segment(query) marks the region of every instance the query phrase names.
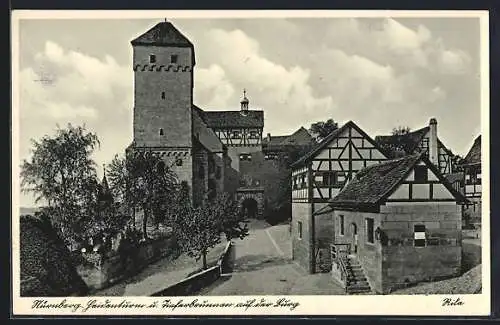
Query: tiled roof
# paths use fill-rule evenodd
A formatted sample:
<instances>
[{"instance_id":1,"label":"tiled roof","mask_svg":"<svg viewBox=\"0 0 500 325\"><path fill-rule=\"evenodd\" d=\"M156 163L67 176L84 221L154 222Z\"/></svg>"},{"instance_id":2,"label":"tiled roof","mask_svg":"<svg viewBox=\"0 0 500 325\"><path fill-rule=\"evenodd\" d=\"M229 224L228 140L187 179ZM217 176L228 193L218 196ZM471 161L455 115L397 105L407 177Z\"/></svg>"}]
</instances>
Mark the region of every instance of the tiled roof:
<instances>
[{"instance_id":1,"label":"tiled roof","mask_svg":"<svg viewBox=\"0 0 500 325\"><path fill-rule=\"evenodd\" d=\"M193 47L193 44L177 29L169 22L160 22L143 34L131 41L131 45L143 45L166 46L189 47Z\"/></svg>"},{"instance_id":2,"label":"tiled roof","mask_svg":"<svg viewBox=\"0 0 500 325\"><path fill-rule=\"evenodd\" d=\"M421 153L416 155L406 156L402 158L391 160L378 164L370 166L358 172L352 181L334 198L330 202L335 205L360 204L376 204L402 180L421 157Z\"/></svg>"},{"instance_id":3,"label":"tiled roof","mask_svg":"<svg viewBox=\"0 0 500 325\"><path fill-rule=\"evenodd\" d=\"M243 127L247 128L252 127L259 128L263 128L264 124L264 112L260 110L250 110L244 115L239 111L203 111L204 119L207 124L210 128L234 128Z\"/></svg>"},{"instance_id":4,"label":"tiled roof","mask_svg":"<svg viewBox=\"0 0 500 325\"><path fill-rule=\"evenodd\" d=\"M399 148L404 151L404 154L413 154L418 146L423 137L427 134L429 130L429 126L417 130L403 135L376 136L375 141L380 145L387 155L391 157L397 157L397 150L394 150L394 148Z\"/></svg>"},{"instance_id":5,"label":"tiled roof","mask_svg":"<svg viewBox=\"0 0 500 325\"><path fill-rule=\"evenodd\" d=\"M335 207L352 207L373 206L381 204L387 196L389 196L401 181L403 181L408 174L419 161L425 162L428 168L432 170L439 179L455 197L459 201L463 201L466 199L460 193L456 191L446 179L439 172L434 165L430 163L423 153L409 155L401 158L390 160L365 168L358 172L352 181L348 183L344 189L335 197L330 202L330 206Z\"/></svg>"},{"instance_id":6,"label":"tiled roof","mask_svg":"<svg viewBox=\"0 0 500 325\"><path fill-rule=\"evenodd\" d=\"M310 146L314 141L308 131L303 127L301 127L296 131L292 134L287 136L271 136L269 140L266 136L263 140L263 151L268 151L279 150L285 148L289 146L291 147L298 146Z\"/></svg>"},{"instance_id":7,"label":"tiled roof","mask_svg":"<svg viewBox=\"0 0 500 325\"><path fill-rule=\"evenodd\" d=\"M222 143L218 137L212 129L208 127L204 118L204 111L197 107L193 105L193 133L197 138L200 144L201 144L208 150L213 153L216 152L222 152L224 147Z\"/></svg>"},{"instance_id":8,"label":"tiled roof","mask_svg":"<svg viewBox=\"0 0 500 325\"><path fill-rule=\"evenodd\" d=\"M481 162L481 135L480 135L475 139L474 143L464 159L462 163L463 164L480 164Z\"/></svg>"}]
</instances>

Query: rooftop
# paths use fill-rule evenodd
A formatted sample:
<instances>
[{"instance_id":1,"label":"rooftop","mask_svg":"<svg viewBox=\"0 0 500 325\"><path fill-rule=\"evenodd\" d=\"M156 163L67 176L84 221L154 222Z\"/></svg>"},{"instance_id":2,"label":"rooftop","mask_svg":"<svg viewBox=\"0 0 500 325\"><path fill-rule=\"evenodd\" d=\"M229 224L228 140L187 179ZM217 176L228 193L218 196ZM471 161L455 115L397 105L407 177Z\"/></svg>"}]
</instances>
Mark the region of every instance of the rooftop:
<instances>
[{"instance_id":1,"label":"rooftop","mask_svg":"<svg viewBox=\"0 0 500 325\"><path fill-rule=\"evenodd\" d=\"M146 32L131 41L131 45L141 45L164 46L187 47L193 47L193 45L172 23L165 21L157 24Z\"/></svg>"}]
</instances>

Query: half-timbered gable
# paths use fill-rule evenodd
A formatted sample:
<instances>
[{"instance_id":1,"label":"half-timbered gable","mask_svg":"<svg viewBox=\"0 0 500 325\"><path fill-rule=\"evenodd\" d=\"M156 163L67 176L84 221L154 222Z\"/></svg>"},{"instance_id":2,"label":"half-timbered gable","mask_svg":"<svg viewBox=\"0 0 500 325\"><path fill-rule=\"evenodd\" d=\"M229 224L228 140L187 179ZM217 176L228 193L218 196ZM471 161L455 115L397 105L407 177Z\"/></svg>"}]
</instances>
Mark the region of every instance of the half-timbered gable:
<instances>
[{"instance_id":1,"label":"half-timbered gable","mask_svg":"<svg viewBox=\"0 0 500 325\"><path fill-rule=\"evenodd\" d=\"M434 163L442 174L450 174L455 171L455 167L453 164L454 155L451 150L446 147L437 136L437 123L435 119L431 119L430 125L426 127L405 134L386 136L376 136L375 141L380 145L387 157L396 158L407 155L410 155L422 152L426 153L429 157L430 161Z\"/></svg>"},{"instance_id":2,"label":"half-timbered gable","mask_svg":"<svg viewBox=\"0 0 500 325\"><path fill-rule=\"evenodd\" d=\"M464 173L465 182L464 193L467 197L471 198L480 199L482 190L481 185L482 176L481 169L481 136L478 136L475 140L473 145L460 165L460 169L462 169Z\"/></svg>"},{"instance_id":3,"label":"half-timbered gable","mask_svg":"<svg viewBox=\"0 0 500 325\"><path fill-rule=\"evenodd\" d=\"M292 201L322 202L326 202L337 195L346 183L360 170L364 168L381 162L387 159L386 155L380 150L376 142L372 139L353 122L350 121L340 128L333 132L308 153L292 165L292 180L293 184L292 195ZM308 190L304 191L299 184L306 184ZM305 183L300 182L305 176Z\"/></svg>"},{"instance_id":4,"label":"half-timbered gable","mask_svg":"<svg viewBox=\"0 0 500 325\"><path fill-rule=\"evenodd\" d=\"M255 146L261 146L262 142L263 118L263 111L251 110L244 114L239 111L205 111L205 116L208 126L211 127L224 144L228 146L238 146L242 147Z\"/></svg>"}]
</instances>

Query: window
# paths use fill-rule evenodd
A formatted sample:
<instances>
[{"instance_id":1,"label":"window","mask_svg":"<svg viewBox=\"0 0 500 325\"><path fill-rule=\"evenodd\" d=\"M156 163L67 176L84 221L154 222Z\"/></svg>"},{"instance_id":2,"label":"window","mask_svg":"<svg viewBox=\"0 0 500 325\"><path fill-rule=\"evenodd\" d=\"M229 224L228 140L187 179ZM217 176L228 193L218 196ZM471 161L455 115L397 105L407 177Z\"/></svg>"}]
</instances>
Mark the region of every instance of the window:
<instances>
[{"instance_id":1,"label":"window","mask_svg":"<svg viewBox=\"0 0 500 325\"><path fill-rule=\"evenodd\" d=\"M340 215L339 218L340 228L339 226L340 230L340 235L342 235L343 236L345 232L344 225L344 215Z\"/></svg>"},{"instance_id":2,"label":"window","mask_svg":"<svg viewBox=\"0 0 500 325\"><path fill-rule=\"evenodd\" d=\"M182 159L178 158L176 161L176 166L182 166L183 162Z\"/></svg>"},{"instance_id":3,"label":"window","mask_svg":"<svg viewBox=\"0 0 500 325\"><path fill-rule=\"evenodd\" d=\"M425 229L425 225L414 225L414 246L419 247L424 247L426 242L426 236Z\"/></svg>"},{"instance_id":4,"label":"window","mask_svg":"<svg viewBox=\"0 0 500 325\"><path fill-rule=\"evenodd\" d=\"M419 183L427 182L428 178L427 168L426 166L422 166L416 165L414 171L414 175L415 182L421 182Z\"/></svg>"},{"instance_id":5,"label":"window","mask_svg":"<svg viewBox=\"0 0 500 325\"><path fill-rule=\"evenodd\" d=\"M366 218L366 228L367 242L370 243L374 243L374 219L370 218Z\"/></svg>"},{"instance_id":6,"label":"window","mask_svg":"<svg viewBox=\"0 0 500 325\"><path fill-rule=\"evenodd\" d=\"M162 136L164 135L164 131L163 128L160 128L159 131L159 135Z\"/></svg>"},{"instance_id":7,"label":"window","mask_svg":"<svg viewBox=\"0 0 500 325\"><path fill-rule=\"evenodd\" d=\"M298 239L302 239L302 222L300 221L298 221L298 229L297 227L298 235Z\"/></svg>"},{"instance_id":8,"label":"window","mask_svg":"<svg viewBox=\"0 0 500 325\"><path fill-rule=\"evenodd\" d=\"M298 189L297 180L297 176L296 176L294 177L293 178L293 188L294 190Z\"/></svg>"},{"instance_id":9,"label":"window","mask_svg":"<svg viewBox=\"0 0 500 325\"><path fill-rule=\"evenodd\" d=\"M257 133L257 131L250 131L250 133L249 138L252 139L256 139L258 138Z\"/></svg>"},{"instance_id":10,"label":"window","mask_svg":"<svg viewBox=\"0 0 500 325\"><path fill-rule=\"evenodd\" d=\"M301 175L301 179L300 188L305 188L307 187L306 180L306 175L302 174L304 175Z\"/></svg>"},{"instance_id":11,"label":"window","mask_svg":"<svg viewBox=\"0 0 500 325\"><path fill-rule=\"evenodd\" d=\"M178 61L178 55L171 55L170 60L172 64L176 64Z\"/></svg>"},{"instance_id":12,"label":"window","mask_svg":"<svg viewBox=\"0 0 500 325\"><path fill-rule=\"evenodd\" d=\"M152 63L156 63L156 55L152 54L149 56L149 62Z\"/></svg>"},{"instance_id":13,"label":"window","mask_svg":"<svg viewBox=\"0 0 500 325\"><path fill-rule=\"evenodd\" d=\"M162 92L161 94L161 98L164 99L166 98L166 96L165 92Z\"/></svg>"},{"instance_id":14,"label":"window","mask_svg":"<svg viewBox=\"0 0 500 325\"><path fill-rule=\"evenodd\" d=\"M240 139L241 137L240 132L238 131L233 131L232 134L231 138L236 139Z\"/></svg>"},{"instance_id":15,"label":"window","mask_svg":"<svg viewBox=\"0 0 500 325\"><path fill-rule=\"evenodd\" d=\"M251 154L240 154L239 158L241 162L242 161L251 161L252 157L251 159Z\"/></svg>"}]
</instances>

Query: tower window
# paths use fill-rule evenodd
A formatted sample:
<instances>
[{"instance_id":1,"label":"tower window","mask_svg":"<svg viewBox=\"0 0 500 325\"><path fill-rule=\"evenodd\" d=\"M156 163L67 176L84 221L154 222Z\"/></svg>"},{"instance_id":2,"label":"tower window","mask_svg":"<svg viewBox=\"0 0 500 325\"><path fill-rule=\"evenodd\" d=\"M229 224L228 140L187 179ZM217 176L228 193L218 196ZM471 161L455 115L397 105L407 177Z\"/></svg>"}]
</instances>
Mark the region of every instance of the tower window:
<instances>
[{"instance_id":1,"label":"tower window","mask_svg":"<svg viewBox=\"0 0 500 325\"><path fill-rule=\"evenodd\" d=\"M162 92L161 94L161 98L164 99L166 98L166 96L165 92Z\"/></svg>"},{"instance_id":2,"label":"tower window","mask_svg":"<svg viewBox=\"0 0 500 325\"><path fill-rule=\"evenodd\" d=\"M178 61L178 55L171 55L171 63L176 64Z\"/></svg>"},{"instance_id":3,"label":"tower window","mask_svg":"<svg viewBox=\"0 0 500 325\"><path fill-rule=\"evenodd\" d=\"M163 128L160 128L159 131L159 135L162 136L164 135L164 131Z\"/></svg>"},{"instance_id":4,"label":"tower window","mask_svg":"<svg viewBox=\"0 0 500 325\"><path fill-rule=\"evenodd\" d=\"M156 63L156 55L152 54L149 56L149 62L152 63Z\"/></svg>"}]
</instances>

